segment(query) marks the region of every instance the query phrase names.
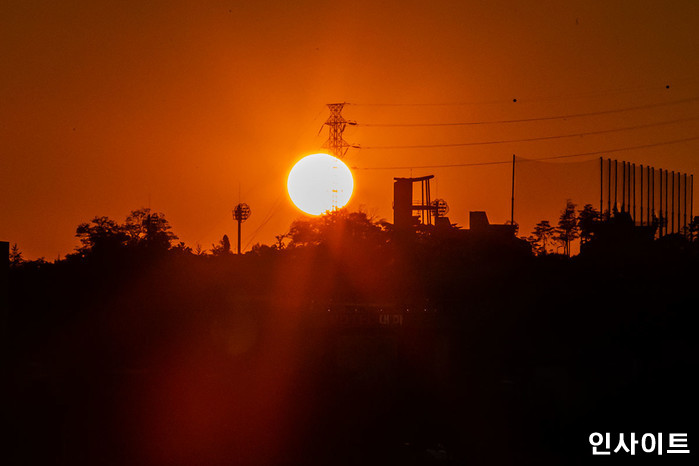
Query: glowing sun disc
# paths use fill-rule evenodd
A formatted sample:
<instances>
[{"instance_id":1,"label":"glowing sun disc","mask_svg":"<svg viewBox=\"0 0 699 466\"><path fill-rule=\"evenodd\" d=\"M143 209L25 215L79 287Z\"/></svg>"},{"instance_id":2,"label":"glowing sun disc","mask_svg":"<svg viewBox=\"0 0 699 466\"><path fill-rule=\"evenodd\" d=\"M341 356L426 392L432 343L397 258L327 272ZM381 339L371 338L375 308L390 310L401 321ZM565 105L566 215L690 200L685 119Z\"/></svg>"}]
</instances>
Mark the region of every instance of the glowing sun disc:
<instances>
[{"instance_id":1,"label":"glowing sun disc","mask_svg":"<svg viewBox=\"0 0 699 466\"><path fill-rule=\"evenodd\" d=\"M288 193L294 205L304 212L311 215L319 215L327 211L345 206L351 197L353 189L353 178L350 170L340 159L327 154L320 153L306 156L296 163L289 173L287 184Z\"/></svg>"}]
</instances>

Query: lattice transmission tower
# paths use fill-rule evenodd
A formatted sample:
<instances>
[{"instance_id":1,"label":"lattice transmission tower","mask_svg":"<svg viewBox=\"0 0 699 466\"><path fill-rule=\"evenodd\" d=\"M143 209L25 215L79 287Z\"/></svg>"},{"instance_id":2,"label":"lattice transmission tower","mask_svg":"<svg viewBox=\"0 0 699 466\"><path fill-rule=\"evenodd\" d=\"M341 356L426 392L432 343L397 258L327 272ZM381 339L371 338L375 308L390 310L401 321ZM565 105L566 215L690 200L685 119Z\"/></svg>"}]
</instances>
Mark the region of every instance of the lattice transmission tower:
<instances>
[{"instance_id":1,"label":"lattice transmission tower","mask_svg":"<svg viewBox=\"0 0 699 466\"><path fill-rule=\"evenodd\" d=\"M335 158L342 159L350 147L355 147L343 139L343 132L347 125L356 125L356 122L347 120L343 117L341 113L346 103L335 103L327 105L331 113L329 117L324 124L329 127L329 138L322 147L328 149ZM334 175L332 181L333 188L332 191L332 211L338 210L338 195L336 170L333 170ZM339 167L335 166L332 168L336 169Z\"/></svg>"},{"instance_id":2,"label":"lattice transmission tower","mask_svg":"<svg viewBox=\"0 0 699 466\"><path fill-rule=\"evenodd\" d=\"M343 117L341 113L345 103L326 104L332 113L324 124L329 127L329 138L322 147L329 149L332 155L340 159L343 159L348 149L353 146L343 139L343 132L347 125L356 125L356 122L347 120Z\"/></svg>"}]
</instances>

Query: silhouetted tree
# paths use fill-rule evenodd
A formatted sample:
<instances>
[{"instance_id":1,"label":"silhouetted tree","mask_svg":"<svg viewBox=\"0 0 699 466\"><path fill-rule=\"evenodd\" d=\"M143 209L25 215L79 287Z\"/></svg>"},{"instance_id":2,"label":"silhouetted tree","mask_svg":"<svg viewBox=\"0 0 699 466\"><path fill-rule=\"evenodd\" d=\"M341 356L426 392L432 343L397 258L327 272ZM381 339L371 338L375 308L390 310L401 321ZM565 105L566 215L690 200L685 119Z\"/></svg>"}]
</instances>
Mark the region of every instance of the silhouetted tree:
<instances>
[{"instance_id":1,"label":"silhouetted tree","mask_svg":"<svg viewBox=\"0 0 699 466\"><path fill-rule=\"evenodd\" d=\"M211 253L215 256L220 256L227 255L231 254L231 249L230 242L228 236L224 234L223 238L220 241L218 245L212 245Z\"/></svg>"},{"instance_id":2,"label":"silhouetted tree","mask_svg":"<svg viewBox=\"0 0 699 466\"><path fill-rule=\"evenodd\" d=\"M361 211L355 212L349 212L344 208L312 219L302 219L294 221L291 226L288 235L291 239L289 246L317 245L324 243L355 242L360 241L381 244L388 241L388 236L381 222Z\"/></svg>"},{"instance_id":3,"label":"silhouetted tree","mask_svg":"<svg viewBox=\"0 0 699 466\"><path fill-rule=\"evenodd\" d=\"M275 247L277 248L275 249L281 250L285 248L284 239L286 239L288 235L289 234L284 234L280 235L275 235L276 243Z\"/></svg>"},{"instance_id":4,"label":"silhouetted tree","mask_svg":"<svg viewBox=\"0 0 699 466\"><path fill-rule=\"evenodd\" d=\"M513 225L514 227L514 234L517 235L519 231L519 225L516 221L508 220L504 223L507 225Z\"/></svg>"},{"instance_id":5,"label":"silhouetted tree","mask_svg":"<svg viewBox=\"0 0 699 466\"><path fill-rule=\"evenodd\" d=\"M194 251L193 251L195 255L199 256L203 256L206 255L206 249L203 249L199 243L196 243L196 245Z\"/></svg>"},{"instance_id":6,"label":"silhouetted tree","mask_svg":"<svg viewBox=\"0 0 699 466\"><path fill-rule=\"evenodd\" d=\"M22 257L22 254L18 247L17 243L14 243L11 248L9 256L10 267L15 268L21 265L24 261Z\"/></svg>"},{"instance_id":7,"label":"silhouetted tree","mask_svg":"<svg viewBox=\"0 0 699 466\"><path fill-rule=\"evenodd\" d=\"M580 230L578 226L575 209L576 205L570 200L566 200L566 206L559 217L559 221L554 233L554 239L562 244L564 248L564 254L570 256L570 242L579 237Z\"/></svg>"},{"instance_id":8,"label":"silhouetted tree","mask_svg":"<svg viewBox=\"0 0 699 466\"><path fill-rule=\"evenodd\" d=\"M580 237L582 242L585 243L593 238L595 226L600 220L600 213L590 204L585 204L582 210L578 211L578 224L580 232Z\"/></svg>"},{"instance_id":9,"label":"silhouetted tree","mask_svg":"<svg viewBox=\"0 0 699 466\"><path fill-rule=\"evenodd\" d=\"M171 248L172 251L175 252L186 254L190 254L193 252L191 247L186 246L184 242L180 241L179 243Z\"/></svg>"},{"instance_id":10,"label":"silhouetted tree","mask_svg":"<svg viewBox=\"0 0 699 466\"><path fill-rule=\"evenodd\" d=\"M531 236L525 239L531 244L534 251L537 255L546 254L548 253L548 243L554 232L554 228L550 224L549 220L543 220L536 224Z\"/></svg>"},{"instance_id":11,"label":"silhouetted tree","mask_svg":"<svg viewBox=\"0 0 699 466\"><path fill-rule=\"evenodd\" d=\"M171 242L177 239L176 235L170 231L171 227L165 218L164 214L160 213L151 212L150 208L143 208L132 211L127 218L123 228L128 237L128 244L162 250L168 250L171 246Z\"/></svg>"},{"instance_id":12,"label":"silhouetted tree","mask_svg":"<svg viewBox=\"0 0 699 466\"><path fill-rule=\"evenodd\" d=\"M262 244L258 242L254 244L251 248L251 253L255 255L259 255L268 254L275 251L276 248L265 244Z\"/></svg>"},{"instance_id":13,"label":"silhouetted tree","mask_svg":"<svg viewBox=\"0 0 699 466\"><path fill-rule=\"evenodd\" d=\"M124 232L123 228L114 221L105 216L93 218L89 223L83 223L78 226L76 230L76 235L82 244L78 251L83 254L90 253L103 253L109 251L113 251L125 246L128 240L128 235Z\"/></svg>"},{"instance_id":14,"label":"silhouetted tree","mask_svg":"<svg viewBox=\"0 0 699 466\"><path fill-rule=\"evenodd\" d=\"M131 212L123 225L105 216L93 218L89 223L81 223L76 230L76 234L82 245L77 251L81 254L110 254L122 248L131 247L142 247L154 250L167 251L171 246L171 242L178 238L170 230L170 225L162 213L151 213L150 209L144 208Z\"/></svg>"},{"instance_id":15,"label":"silhouetted tree","mask_svg":"<svg viewBox=\"0 0 699 466\"><path fill-rule=\"evenodd\" d=\"M699 216L695 216L689 224L688 227L689 234L689 238L690 242L694 242L696 238L699 238Z\"/></svg>"}]
</instances>

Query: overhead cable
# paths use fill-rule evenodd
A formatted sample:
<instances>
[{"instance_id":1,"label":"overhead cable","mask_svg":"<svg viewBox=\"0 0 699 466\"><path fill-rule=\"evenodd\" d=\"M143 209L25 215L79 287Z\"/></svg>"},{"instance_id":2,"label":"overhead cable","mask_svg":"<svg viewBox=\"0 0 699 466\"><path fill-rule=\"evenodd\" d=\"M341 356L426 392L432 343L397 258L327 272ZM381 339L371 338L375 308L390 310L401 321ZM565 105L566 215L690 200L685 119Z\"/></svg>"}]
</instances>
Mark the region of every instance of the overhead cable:
<instances>
[{"instance_id":1,"label":"overhead cable","mask_svg":"<svg viewBox=\"0 0 699 466\"><path fill-rule=\"evenodd\" d=\"M579 153L528 159L532 161L551 160L555 159L579 157L605 154L632 150L649 148L699 140L699 136L668 141L611 149ZM499 161L446 164L427 165L399 166L375 167L361 167L353 166L352 169L357 170L392 170L407 169L442 168L478 166L508 164L512 164L512 159Z\"/></svg>"},{"instance_id":2,"label":"overhead cable","mask_svg":"<svg viewBox=\"0 0 699 466\"><path fill-rule=\"evenodd\" d=\"M413 145L379 146L352 146L361 149L405 149L428 148L462 147L467 146L489 145L513 143L529 142L558 139L563 138L588 136L640 129L669 125L684 122L699 120L699 117L690 117L654 123L630 126L603 130L548 136L529 138L505 140L487 141L460 143Z\"/></svg>"},{"instance_id":3,"label":"overhead cable","mask_svg":"<svg viewBox=\"0 0 699 466\"><path fill-rule=\"evenodd\" d=\"M347 102L346 105L366 107L402 107L457 106L485 105L492 104L511 104L521 102L516 98L504 99L473 101L447 102L390 102L378 103L356 102ZM600 96L615 95L662 90L668 90L672 87L669 83L664 85L642 86L636 87L609 89L593 92L543 97L526 98L525 102L536 102L583 98L590 98ZM696 80L688 81L689 84L695 84ZM680 85L687 84L686 82L679 81Z\"/></svg>"},{"instance_id":4,"label":"overhead cable","mask_svg":"<svg viewBox=\"0 0 699 466\"><path fill-rule=\"evenodd\" d=\"M564 114L549 116L516 119L494 120L459 122L437 123L357 123L357 126L366 127L424 127L447 126L462 126L477 125L517 123L539 121L562 120L570 118L575 118L627 112L639 110L663 107L699 101L699 97L692 97L684 99L667 102L604 110L591 112Z\"/></svg>"}]
</instances>

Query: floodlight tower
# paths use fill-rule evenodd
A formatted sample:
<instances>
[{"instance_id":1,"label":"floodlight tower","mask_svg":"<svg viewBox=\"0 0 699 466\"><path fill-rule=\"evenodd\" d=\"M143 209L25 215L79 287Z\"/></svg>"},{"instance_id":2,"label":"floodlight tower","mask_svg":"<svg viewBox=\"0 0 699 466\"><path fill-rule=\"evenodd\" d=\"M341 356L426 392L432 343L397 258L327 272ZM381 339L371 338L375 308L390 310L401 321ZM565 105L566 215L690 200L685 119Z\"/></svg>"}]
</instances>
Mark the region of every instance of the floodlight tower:
<instances>
[{"instance_id":1,"label":"floodlight tower","mask_svg":"<svg viewBox=\"0 0 699 466\"><path fill-rule=\"evenodd\" d=\"M237 221L238 225L238 229L237 248L238 254L241 254L241 224L250 217L251 213L250 207L245 203L238 203L233 210L233 218Z\"/></svg>"}]
</instances>

